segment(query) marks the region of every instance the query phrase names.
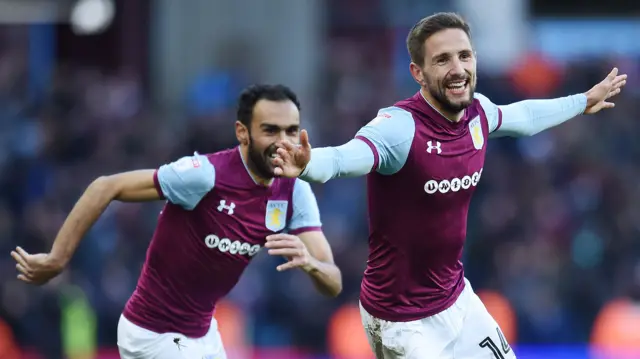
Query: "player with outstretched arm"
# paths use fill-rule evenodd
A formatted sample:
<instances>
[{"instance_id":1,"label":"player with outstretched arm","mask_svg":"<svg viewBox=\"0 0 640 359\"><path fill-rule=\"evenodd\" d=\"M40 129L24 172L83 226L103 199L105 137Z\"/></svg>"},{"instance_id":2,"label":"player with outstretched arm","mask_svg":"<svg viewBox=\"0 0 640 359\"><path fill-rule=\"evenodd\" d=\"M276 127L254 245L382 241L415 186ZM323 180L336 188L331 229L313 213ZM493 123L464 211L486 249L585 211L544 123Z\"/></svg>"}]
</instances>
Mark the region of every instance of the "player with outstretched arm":
<instances>
[{"instance_id":1,"label":"player with outstretched arm","mask_svg":"<svg viewBox=\"0 0 640 359\"><path fill-rule=\"evenodd\" d=\"M616 68L601 82L585 93L548 100L528 100L504 106L496 106L486 97L476 92L476 55L472 45L469 25L455 13L439 13L420 20L411 30L406 41L411 60L410 72L421 88L415 95L379 111L377 117L359 131L353 140L341 146L311 149L306 131L302 131L300 147L284 140L279 145L275 174L286 177L297 177L310 182L325 182L334 178L367 175L369 227L369 256L361 287L360 298L362 321L376 358L455 359L495 359L516 358L498 326L465 278L461 258L467 230L467 218L470 201L482 174L488 138L504 136L529 136L562 123L580 114L592 114L615 106L608 99L619 93L626 82L626 75L619 75Z\"/></svg>"}]
</instances>

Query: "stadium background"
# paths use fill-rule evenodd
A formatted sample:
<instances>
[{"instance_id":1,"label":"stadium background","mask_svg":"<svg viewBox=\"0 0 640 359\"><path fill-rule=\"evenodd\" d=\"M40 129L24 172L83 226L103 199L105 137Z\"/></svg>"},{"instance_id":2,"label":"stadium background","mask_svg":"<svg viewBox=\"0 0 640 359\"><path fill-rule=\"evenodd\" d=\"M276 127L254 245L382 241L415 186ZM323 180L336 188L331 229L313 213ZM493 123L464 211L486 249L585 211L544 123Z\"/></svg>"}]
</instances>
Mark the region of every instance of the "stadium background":
<instances>
[{"instance_id":1,"label":"stadium background","mask_svg":"<svg viewBox=\"0 0 640 359\"><path fill-rule=\"evenodd\" d=\"M640 358L640 143L639 71L640 67L640 5L637 1L417 0L115 0L116 16L102 34L78 35L66 22L72 1L0 0L0 222L0 359L116 358L116 324L123 305L134 288L161 204L112 204L79 249L69 270L51 284L37 289L18 282L9 251L18 244L31 251L47 251L66 213L95 176L139 168L155 167L196 150L207 153L234 145L234 104L240 88L252 82L280 82L290 86L302 96L304 122L316 146L342 144L375 115L376 110L417 91L409 76L404 39L409 27L421 17L442 10L461 11L472 23L479 60L479 90L500 105L530 97L545 98L585 91L616 65L631 76L625 91L616 99L617 109L577 120L531 138L492 140L482 180L471 210L465 260L467 275L503 328L521 358ZM335 301L320 297L302 272L276 273L277 260L260 254L217 313L229 358L368 358L355 306L367 254L364 180L351 178L315 187L326 232L344 277L344 293Z\"/></svg>"}]
</instances>

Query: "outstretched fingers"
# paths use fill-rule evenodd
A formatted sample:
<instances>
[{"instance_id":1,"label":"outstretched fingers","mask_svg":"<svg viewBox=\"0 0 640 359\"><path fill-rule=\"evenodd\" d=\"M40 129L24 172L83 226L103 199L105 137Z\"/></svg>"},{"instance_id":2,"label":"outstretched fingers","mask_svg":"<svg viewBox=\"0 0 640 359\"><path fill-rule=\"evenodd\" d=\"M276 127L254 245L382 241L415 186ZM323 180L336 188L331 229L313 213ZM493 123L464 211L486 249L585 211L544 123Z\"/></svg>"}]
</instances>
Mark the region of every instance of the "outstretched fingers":
<instances>
[{"instance_id":1,"label":"outstretched fingers","mask_svg":"<svg viewBox=\"0 0 640 359\"><path fill-rule=\"evenodd\" d=\"M607 94L606 100L607 99L608 99L619 94L621 92L621 88L616 88L612 90Z\"/></svg>"},{"instance_id":2,"label":"outstretched fingers","mask_svg":"<svg viewBox=\"0 0 640 359\"><path fill-rule=\"evenodd\" d=\"M620 88L626 85L626 84L627 74L618 76L613 80L612 85L613 88Z\"/></svg>"}]
</instances>

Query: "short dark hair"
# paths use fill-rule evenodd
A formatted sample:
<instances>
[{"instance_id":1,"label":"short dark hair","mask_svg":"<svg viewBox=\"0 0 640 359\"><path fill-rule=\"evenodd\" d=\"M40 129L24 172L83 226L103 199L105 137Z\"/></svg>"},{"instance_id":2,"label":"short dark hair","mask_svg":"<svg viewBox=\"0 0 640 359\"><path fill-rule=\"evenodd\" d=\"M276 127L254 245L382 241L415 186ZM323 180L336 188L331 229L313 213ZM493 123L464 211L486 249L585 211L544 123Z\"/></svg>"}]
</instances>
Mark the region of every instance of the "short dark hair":
<instances>
[{"instance_id":1,"label":"short dark hair","mask_svg":"<svg viewBox=\"0 0 640 359\"><path fill-rule=\"evenodd\" d=\"M300 104L296 94L289 87L279 84L275 85L261 84L254 84L243 90L239 98L237 113L237 120L249 128L253 117L253 111L256 104L261 100L266 100L279 102L284 101L292 101L300 111Z\"/></svg>"},{"instance_id":2,"label":"short dark hair","mask_svg":"<svg viewBox=\"0 0 640 359\"><path fill-rule=\"evenodd\" d=\"M440 12L424 18L414 25L407 38L406 42L411 61L422 67L424 65L425 49L425 41L431 36L440 31L447 29L459 29L464 31L471 40L471 32L469 24L458 14L450 12Z\"/></svg>"}]
</instances>

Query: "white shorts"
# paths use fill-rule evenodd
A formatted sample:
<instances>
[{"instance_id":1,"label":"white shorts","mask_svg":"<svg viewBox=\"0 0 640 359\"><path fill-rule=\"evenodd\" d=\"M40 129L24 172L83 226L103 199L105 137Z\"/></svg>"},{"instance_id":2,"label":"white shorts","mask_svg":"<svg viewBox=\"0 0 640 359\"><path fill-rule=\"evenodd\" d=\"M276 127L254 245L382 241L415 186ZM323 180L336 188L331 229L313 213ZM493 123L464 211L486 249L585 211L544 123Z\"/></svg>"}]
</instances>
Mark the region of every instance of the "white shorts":
<instances>
[{"instance_id":1,"label":"white shorts","mask_svg":"<svg viewBox=\"0 0 640 359\"><path fill-rule=\"evenodd\" d=\"M379 319L372 316L360 305L360 309L363 325L371 347L377 359L512 359L516 357L498 326L479 298L474 292L469 282L465 279L465 288L456 302L448 309L435 315L419 320L407 322L392 322Z\"/></svg>"},{"instance_id":2,"label":"white shorts","mask_svg":"<svg viewBox=\"0 0 640 359\"><path fill-rule=\"evenodd\" d=\"M176 333L167 333L159 334L140 327L134 324L121 315L118 325L117 342L121 359L227 359L217 326L217 321L213 319L208 333L203 337L195 339L185 337L184 335Z\"/></svg>"}]
</instances>

